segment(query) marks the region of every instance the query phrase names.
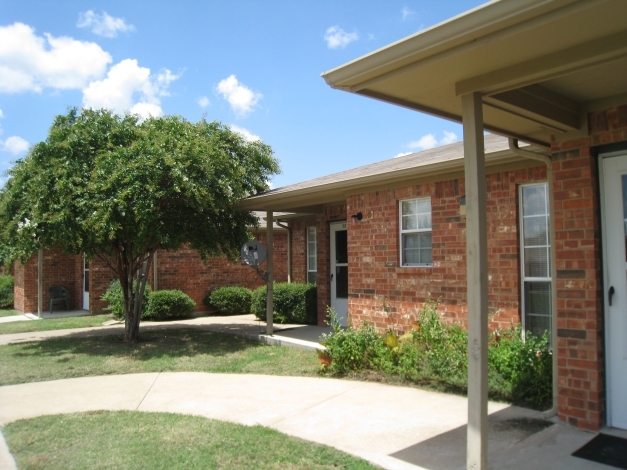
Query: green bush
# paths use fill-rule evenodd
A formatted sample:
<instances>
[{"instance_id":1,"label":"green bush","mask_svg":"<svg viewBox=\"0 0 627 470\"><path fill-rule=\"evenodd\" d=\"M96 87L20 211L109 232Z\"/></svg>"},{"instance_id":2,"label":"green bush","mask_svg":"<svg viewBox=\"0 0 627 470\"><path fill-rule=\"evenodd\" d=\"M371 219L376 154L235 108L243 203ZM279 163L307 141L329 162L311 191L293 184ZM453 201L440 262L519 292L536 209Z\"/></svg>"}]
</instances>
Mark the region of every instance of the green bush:
<instances>
[{"instance_id":1,"label":"green bush","mask_svg":"<svg viewBox=\"0 0 627 470\"><path fill-rule=\"evenodd\" d=\"M147 309L142 317L146 320L152 320L157 321L178 318L187 317L195 310L196 304L187 294L179 290L159 290L151 293Z\"/></svg>"},{"instance_id":2,"label":"green bush","mask_svg":"<svg viewBox=\"0 0 627 470\"><path fill-rule=\"evenodd\" d=\"M493 372L501 376L504 389L503 394L511 396L514 402L540 407L550 403L552 396L552 354L549 342L548 334L538 337L527 331L524 340L521 325L509 329L495 332L492 336L492 340L488 352L489 365Z\"/></svg>"},{"instance_id":3,"label":"green bush","mask_svg":"<svg viewBox=\"0 0 627 470\"><path fill-rule=\"evenodd\" d=\"M283 283L274 283L273 288L273 318L275 323L294 323L317 324L317 288L315 284ZM252 291L251 312L259 319L263 321L266 319L266 308L267 290L266 286L262 286Z\"/></svg>"},{"instance_id":4,"label":"green bush","mask_svg":"<svg viewBox=\"0 0 627 470\"><path fill-rule=\"evenodd\" d=\"M417 326L413 331L414 340L422 357L421 364L422 369L426 374L443 378L446 384L456 387L466 387L467 377L467 345L468 337L466 331L456 324L450 325L443 322L437 310L438 303L429 299L423 306L422 310L417 322Z\"/></svg>"},{"instance_id":5,"label":"green bush","mask_svg":"<svg viewBox=\"0 0 627 470\"><path fill-rule=\"evenodd\" d=\"M330 333L322 335L322 343L325 347L328 354L333 360L329 365L329 370L339 374L344 374L365 369L380 370L390 369L392 350L387 347L384 337L378 334L372 325L364 324L359 328L354 328L349 324L344 330L340 327L336 313L328 307L327 311L331 320L330 324L334 330Z\"/></svg>"},{"instance_id":6,"label":"green bush","mask_svg":"<svg viewBox=\"0 0 627 470\"><path fill-rule=\"evenodd\" d=\"M220 314L227 315L236 315L249 313L251 309L252 293L250 289L243 287L222 287L214 290L208 293L203 300L204 305L210 308L214 308L218 310Z\"/></svg>"},{"instance_id":7,"label":"green bush","mask_svg":"<svg viewBox=\"0 0 627 470\"><path fill-rule=\"evenodd\" d=\"M0 308L9 308L13 307L14 299L14 279L12 275L0 275Z\"/></svg>"},{"instance_id":8,"label":"green bush","mask_svg":"<svg viewBox=\"0 0 627 470\"><path fill-rule=\"evenodd\" d=\"M111 283L105 293L101 296L101 300L107 301L110 304L104 309L112 313L115 318L120 319L124 319L124 300L121 285L119 279L115 279ZM148 309L150 293L150 287L147 283L142 305L142 318L144 317Z\"/></svg>"},{"instance_id":9,"label":"green bush","mask_svg":"<svg viewBox=\"0 0 627 470\"><path fill-rule=\"evenodd\" d=\"M357 329L349 325L344 330L338 325L336 313L329 309L331 333L322 336L322 343L327 351L319 353L323 373L344 375L365 370L374 371L395 376L423 385L435 386L439 389L463 393L467 392L467 343L468 339L467 332L458 325L449 325L443 322L437 310L437 302L428 301L424 305L417 322L411 332L399 337L392 330L383 335L378 334L372 325L364 324ZM489 391L491 397L541 409L550 406L552 395L552 360L548 336L536 337L528 333L524 339L520 326L496 332L492 337L488 347L489 369Z\"/></svg>"}]
</instances>

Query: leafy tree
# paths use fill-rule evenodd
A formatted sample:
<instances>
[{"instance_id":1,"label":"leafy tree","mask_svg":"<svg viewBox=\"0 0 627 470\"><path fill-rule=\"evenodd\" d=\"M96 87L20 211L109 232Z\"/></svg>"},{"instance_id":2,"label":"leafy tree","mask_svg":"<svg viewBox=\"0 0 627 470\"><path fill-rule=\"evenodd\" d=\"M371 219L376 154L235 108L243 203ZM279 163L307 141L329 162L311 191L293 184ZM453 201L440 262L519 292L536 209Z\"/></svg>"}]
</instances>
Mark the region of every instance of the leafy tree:
<instances>
[{"instance_id":1,"label":"leafy tree","mask_svg":"<svg viewBox=\"0 0 627 470\"><path fill-rule=\"evenodd\" d=\"M176 250L186 243L198 251L202 258L223 254L234 260L239 248L249 237L246 227L255 225L258 220L249 212L232 210L232 205L238 200L268 189L268 178L280 170L269 146L260 142L248 142L221 123L201 121L195 124L175 115L144 120L132 115L119 116L105 110L74 110L56 117L46 140L33 146L28 155L9 171L9 179L0 193L0 257L7 263L15 259L28 260L38 249L61 245L66 252L102 258L119 277L124 295L126 342L138 339L141 304L153 253L159 249Z\"/></svg>"}]
</instances>

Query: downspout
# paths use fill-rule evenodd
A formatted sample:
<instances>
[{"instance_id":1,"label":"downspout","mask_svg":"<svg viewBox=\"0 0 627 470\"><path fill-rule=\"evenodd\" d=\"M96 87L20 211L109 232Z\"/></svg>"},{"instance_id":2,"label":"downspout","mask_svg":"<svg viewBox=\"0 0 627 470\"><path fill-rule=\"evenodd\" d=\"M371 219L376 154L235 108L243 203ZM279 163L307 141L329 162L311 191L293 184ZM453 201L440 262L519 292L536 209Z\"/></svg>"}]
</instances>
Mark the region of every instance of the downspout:
<instances>
[{"instance_id":1,"label":"downspout","mask_svg":"<svg viewBox=\"0 0 627 470\"><path fill-rule=\"evenodd\" d=\"M283 224L281 221L277 220L276 223L279 227L285 228L287 231L287 282L290 283L292 282L291 278L292 278L291 245L291 241L292 233L291 228L287 225Z\"/></svg>"},{"instance_id":2,"label":"downspout","mask_svg":"<svg viewBox=\"0 0 627 470\"><path fill-rule=\"evenodd\" d=\"M41 246L38 251L38 318L41 319L43 310L43 249Z\"/></svg>"},{"instance_id":3,"label":"downspout","mask_svg":"<svg viewBox=\"0 0 627 470\"><path fill-rule=\"evenodd\" d=\"M552 358L552 407L543 413L544 418L554 417L557 413L558 381L557 334L557 304L556 285L557 277L556 260L555 237L554 198L553 179L552 162L549 156L539 153L521 149L518 144L518 139L509 138L509 149L516 155L533 160L539 161L545 164L547 169L547 178L549 195L550 221L549 227L551 244L550 257L552 286L551 293L551 317L552 322L551 335L551 342L553 351Z\"/></svg>"}]
</instances>

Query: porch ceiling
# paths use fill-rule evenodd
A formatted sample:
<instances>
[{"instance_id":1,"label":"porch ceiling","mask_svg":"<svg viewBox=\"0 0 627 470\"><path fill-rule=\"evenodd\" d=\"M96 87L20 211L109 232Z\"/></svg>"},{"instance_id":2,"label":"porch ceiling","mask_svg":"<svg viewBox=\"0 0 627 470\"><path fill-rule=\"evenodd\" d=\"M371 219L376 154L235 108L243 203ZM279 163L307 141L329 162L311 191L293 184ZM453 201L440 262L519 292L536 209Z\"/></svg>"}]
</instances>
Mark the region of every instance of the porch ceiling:
<instances>
[{"instance_id":1,"label":"porch ceiling","mask_svg":"<svg viewBox=\"0 0 627 470\"><path fill-rule=\"evenodd\" d=\"M542 145L549 145L550 135L587 133L587 111L627 103L627 7L624 0L505 0L491 2L323 74L323 78L332 87L461 122L461 95L477 91L483 95L485 128L493 132Z\"/></svg>"}]
</instances>

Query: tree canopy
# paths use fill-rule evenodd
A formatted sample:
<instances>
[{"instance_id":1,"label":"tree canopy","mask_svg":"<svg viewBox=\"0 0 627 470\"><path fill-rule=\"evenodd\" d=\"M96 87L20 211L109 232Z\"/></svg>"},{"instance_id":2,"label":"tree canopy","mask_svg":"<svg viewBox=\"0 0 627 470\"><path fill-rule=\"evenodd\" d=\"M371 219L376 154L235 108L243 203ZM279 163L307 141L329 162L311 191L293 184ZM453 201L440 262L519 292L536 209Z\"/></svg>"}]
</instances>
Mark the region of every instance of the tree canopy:
<instances>
[{"instance_id":1,"label":"tree canopy","mask_svg":"<svg viewBox=\"0 0 627 470\"><path fill-rule=\"evenodd\" d=\"M119 116L105 110L73 110L56 117L46 140L33 146L28 155L8 171L9 179L0 193L0 225L1 256L6 263L18 258L25 262L38 249L60 245L67 253L83 253L88 257L101 256L119 276L125 292L127 340L134 341L138 330L139 315L134 316L136 293L145 286L146 276L141 277L141 269L150 266L152 255L157 249L176 250L186 243L204 258L223 254L231 258L237 257L240 245L250 237L246 227L257 225L257 219L249 212L232 210L233 204L242 198L267 190L270 176L279 172L279 167L270 147L259 141L249 142L219 122L190 122L176 115L142 120L132 115Z\"/></svg>"}]
</instances>

